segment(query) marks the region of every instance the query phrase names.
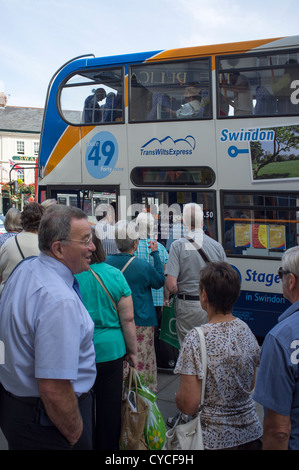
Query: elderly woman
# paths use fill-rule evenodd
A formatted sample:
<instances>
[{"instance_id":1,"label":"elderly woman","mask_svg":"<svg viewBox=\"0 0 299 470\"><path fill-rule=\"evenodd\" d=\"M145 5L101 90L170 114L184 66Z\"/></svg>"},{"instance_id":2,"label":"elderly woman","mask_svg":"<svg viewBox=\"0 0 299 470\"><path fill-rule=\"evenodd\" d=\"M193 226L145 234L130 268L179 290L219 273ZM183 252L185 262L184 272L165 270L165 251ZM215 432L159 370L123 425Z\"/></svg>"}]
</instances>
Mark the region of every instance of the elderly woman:
<instances>
[{"instance_id":1,"label":"elderly woman","mask_svg":"<svg viewBox=\"0 0 299 470\"><path fill-rule=\"evenodd\" d=\"M119 221L115 226L115 239L119 253L108 256L106 260L107 263L123 271L125 277L132 291L132 295L134 308L134 317L136 326L138 350L137 353L138 364L137 369L143 377L147 386L153 391L157 391L157 371L156 358L154 344L154 328L157 324L157 318L152 296L152 289L158 289L164 285L165 279L163 268L159 255L157 241L149 241L149 245L152 257L154 261L154 266L147 262L134 256L139 242L139 238L136 232L136 226L133 222Z\"/></svg>"},{"instance_id":2,"label":"elderly woman","mask_svg":"<svg viewBox=\"0 0 299 470\"><path fill-rule=\"evenodd\" d=\"M137 222L140 237L138 247L135 253L137 257L151 263L154 266L154 260L151 255L151 251L149 247L149 242L154 239L154 216L150 213L140 212L136 219L136 224ZM163 306L164 298L164 290L162 286L159 290L153 289L152 291L153 299L156 310L158 316L161 315L161 311ZM157 242L158 251L164 270L168 260L168 253L165 247L161 243Z\"/></svg>"},{"instance_id":3,"label":"elderly woman","mask_svg":"<svg viewBox=\"0 0 299 470\"><path fill-rule=\"evenodd\" d=\"M248 326L241 320L233 316L232 309L239 295L240 289L240 279L237 273L228 263L222 262L210 263L202 270L199 287L200 300L203 307L207 312L209 321L201 327L205 337L207 356L207 369L205 395L201 418L204 445L205 449L221 449L256 450L261 449L262 428L257 415L254 402L251 395L254 386L256 369L259 364L260 350L257 341ZM197 331L193 328L186 336L176 365L175 372L181 374L179 387L176 397L176 403L179 410L183 413L191 416L197 412L200 402L203 371L199 339Z\"/></svg>"},{"instance_id":4,"label":"elderly woman","mask_svg":"<svg viewBox=\"0 0 299 470\"><path fill-rule=\"evenodd\" d=\"M95 450L119 450L119 441L121 426L121 414L123 371L123 360L131 361L135 368L137 364L136 353L137 355L136 332L131 291L125 278L119 270L105 263L106 254L100 241L95 234L94 228L92 227L92 240L96 248L92 255L90 271L82 272L76 276L79 283L82 299L95 325L93 341L95 346L97 369L97 376L94 388L96 401L96 417ZM96 275L100 278L111 296L112 300L98 281ZM113 301L118 310L114 308Z\"/></svg>"},{"instance_id":5,"label":"elderly woman","mask_svg":"<svg viewBox=\"0 0 299 470\"><path fill-rule=\"evenodd\" d=\"M176 112L175 110L176 117L181 118L190 118L197 117L200 110L201 105L200 100L200 95L199 90L198 90L194 87L187 87L184 93L185 103Z\"/></svg>"},{"instance_id":6,"label":"elderly woman","mask_svg":"<svg viewBox=\"0 0 299 470\"><path fill-rule=\"evenodd\" d=\"M7 240L0 249L0 276L2 276L2 282L0 288L2 290L8 277L17 264L25 258L32 256L38 256L40 251L38 245L38 231L41 219L42 216L45 210L39 203L33 202L27 204L24 208L21 214L21 224L23 229L22 232Z\"/></svg>"},{"instance_id":7,"label":"elderly woman","mask_svg":"<svg viewBox=\"0 0 299 470\"><path fill-rule=\"evenodd\" d=\"M0 247L11 237L22 231L22 228L20 216L21 214L19 210L13 207L7 211L4 222L4 227L6 231L6 233L0 235Z\"/></svg>"}]
</instances>

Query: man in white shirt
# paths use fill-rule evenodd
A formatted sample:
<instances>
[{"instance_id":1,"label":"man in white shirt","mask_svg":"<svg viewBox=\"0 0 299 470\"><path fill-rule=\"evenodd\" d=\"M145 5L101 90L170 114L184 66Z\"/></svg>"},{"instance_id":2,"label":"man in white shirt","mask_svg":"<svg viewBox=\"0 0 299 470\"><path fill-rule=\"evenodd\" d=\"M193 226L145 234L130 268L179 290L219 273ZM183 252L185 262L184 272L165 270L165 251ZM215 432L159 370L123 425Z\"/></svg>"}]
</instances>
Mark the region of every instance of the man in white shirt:
<instances>
[{"instance_id":1,"label":"man in white shirt","mask_svg":"<svg viewBox=\"0 0 299 470\"><path fill-rule=\"evenodd\" d=\"M95 380L96 372L93 339L94 324L80 297L74 274L88 270L92 252L96 249L91 240L91 229L85 213L76 207L57 205L47 211L43 217L39 229L39 243L40 253L38 257L27 258L18 265L7 281L2 293L0 304L0 341L5 347L5 363L0 365L0 425L11 450L68 450L73 448L80 450L92 449L92 396L90 392Z\"/></svg>"},{"instance_id":2,"label":"man in white shirt","mask_svg":"<svg viewBox=\"0 0 299 470\"><path fill-rule=\"evenodd\" d=\"M97 221L95 229L96 236L101 240L103 247L105 251L106 255L118 253L118 249L115 242L115 231L114 227L115 221L115 214L113 206L109 204L101 203L96 207L95 214Z\"/></svg>"}]
</instances>

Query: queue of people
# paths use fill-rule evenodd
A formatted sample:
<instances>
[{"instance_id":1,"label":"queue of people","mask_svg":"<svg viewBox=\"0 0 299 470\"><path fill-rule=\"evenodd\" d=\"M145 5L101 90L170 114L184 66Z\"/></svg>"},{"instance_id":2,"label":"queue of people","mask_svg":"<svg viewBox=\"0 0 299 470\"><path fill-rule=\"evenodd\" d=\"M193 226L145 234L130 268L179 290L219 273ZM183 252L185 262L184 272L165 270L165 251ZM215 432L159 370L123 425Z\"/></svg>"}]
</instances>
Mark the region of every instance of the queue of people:
<instances>
[{"instance_id":1,"label":"queue of people","mask_svg":"<svg viewBox=\"0 0 299 470\"><path fill-rule=\"evenodd\" d=\"M139 217L140 235L134 224L121 220L114 225L114 239L118 253L106 254L96 226L92 227L81 209L54 204L46 208L31 202L20 215L23 230L25 234L25 215L32 220L39 213L37 236L38 252L26 253L6 278L0 301L0 342L5 345L5 363L0 365L0 426L11 449L117 450L121 426L122 389L127 362L137 369L149 389L157 392L157 370L154 342L154 331L157 324L157 307L164 308L154 295L164 288L164 305L168 304L170 295L176 295L175 308L180 351L174 372L180 375L179 387L175 398L177 407L187 421L199 409L203 372L199 340L195 327L201 326L205 336L207 355L206 391L202 415L203 442L206 449L248 450L271 449L299 449L299 435L297 415L298 385L298 333L297 318L299 310L299 246L287 250L283 256L280 272L284 295L292 304L267 336L261 351L256 339L247 325L233 315L233 306L240 293L240 277L228 263L221 245L203 233L203 212L196 203L185 204L182 218L186 229L183 237L173 242L167 256L152 235L152 221L149 215ZM259 421L253 399L266 407L264 426ZM12 235L3 245L1 250L15 239ZM139 237L145 249L139 252ZM15 253L21 253L15 243Z\"/></svg>"},{"instance_id":2,"label":"queue of people","mask_svg":"<svg viewBox=\"0 0 299 470\"><path fill-rule=\"evenodd\" d=\"M131 362L133 366L137 368L137 356L136 333L131 289L121 271L105 263L106 257L101 241L96 235L95 230L92 228L92 242L96 249L92 252L90 270L76 275L83 301L95 325L93 339L95 347L97 375L94 387L95 399L95 426L94 449L99 450L118 450L118 446L121 427L121 415L123 372L123 358ZM106 288L100 287L101 282Z\"/></svg>"}]
</instances>

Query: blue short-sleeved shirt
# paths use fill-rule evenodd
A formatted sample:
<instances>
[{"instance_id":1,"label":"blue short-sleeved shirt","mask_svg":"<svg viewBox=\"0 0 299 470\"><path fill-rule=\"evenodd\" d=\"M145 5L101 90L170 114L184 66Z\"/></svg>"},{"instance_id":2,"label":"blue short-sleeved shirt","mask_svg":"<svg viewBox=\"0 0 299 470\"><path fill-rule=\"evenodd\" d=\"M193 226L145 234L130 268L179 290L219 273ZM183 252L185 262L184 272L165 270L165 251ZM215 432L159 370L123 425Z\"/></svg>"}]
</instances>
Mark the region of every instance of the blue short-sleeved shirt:
<instances>
[{"instance_id":1,"label":"blue short-sleeved shirt","mask_svg":"<svg viewBox=\"0 0 299 470\"><path fill-rule=\"evenodd\" d=\"M53 258L42 253L37 257L26 259L17 267L8 280L2 294L0 304L0 340L4 343L5 359L5 364L0 366L0 381L5 389L18 396L39 396L38 379L66 379L72 382L75 393L79 395L90 390L94 383L96 374L93 335L94 325L87 311L73 287L74 276L65 265Z\"/></svg>"},{"instance_id":2,"label":"blue short-sleeved shirt","mask_svg":"<svg viewBox=\"0 0 299 470\"><path fill-rule=\"evenodd\" d=\"M150 263L154 266L154 260L151 255L151 251L148 245L150 238L145 239L139 239L138 247L135 253L135 256L146 261ZM159 289L152 289L153 302L155 306L163 306L164 298L164 286ZM158 242L158 250L160 259L164 268L166 266L168 259L168 253L166 249L162 244Z\"/></svg>"},{"instance_id":3,"label":"blue short-sleeved shirt","mask_svg":"<svg viewBox=\"0 0 299 470\"><path fill-rule=\"evenodd\" d=\"M291 422L291 434L289 442L289 449L295 450L299 450L299 341L299 300L292 305L282 314L278 320L278 324L267 334L262 347L261 362L258 373L254 395L253 399L265 407L281 415L290 416Z\"/></svg>"}]
</instances>

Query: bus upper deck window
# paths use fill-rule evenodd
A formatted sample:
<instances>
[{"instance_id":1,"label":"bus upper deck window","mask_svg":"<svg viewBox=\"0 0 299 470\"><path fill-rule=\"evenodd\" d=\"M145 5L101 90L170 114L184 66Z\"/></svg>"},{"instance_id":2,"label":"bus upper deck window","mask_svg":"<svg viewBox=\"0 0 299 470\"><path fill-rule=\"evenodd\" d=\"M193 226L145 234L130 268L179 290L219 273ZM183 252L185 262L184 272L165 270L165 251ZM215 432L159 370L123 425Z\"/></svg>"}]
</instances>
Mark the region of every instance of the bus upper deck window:
<instances>
[{"instance_id":1,"label":"bus upper deck window","mask_svg":"<svg viewBox=\"0 0 299 470\"><path fill-rule=\"evenodd\" d=\"M242 116L269 116L292 115L298 114L299 110L298 96L299 68L299 54L298 50L267 53L261 52L252 54L228 56L222 56L216 59L217 69L218 101L218 118L228 118Z\"/></svg>"},{"instance_id":2,"label":"bus upper deck window","mask_svg":"<svg viewBox=\"0 0 299 470\"><path fill-rule=\"evenodd\" d=\"M138 122L181 119L202 119L211 118L210 58L202 58L204 59L191 60L179 62L147 64L131 67L130 92L130 105L129 114L131 122Z\"/></svg>"},{"instance_id":3,"label":"bus upper deck window","mask_svg":"<svg viewBox=\"0 0 299 470\"><path fill-rule=\"evenodd\" d=\"M71 124L76 125L104 124L107 123L123 122L124 118L123 103L123 74L122 67L118 69L105 69L87 70L71 76L61 88L60 97L60 111L64 119Z\"/></svg>"}]
</instances>

